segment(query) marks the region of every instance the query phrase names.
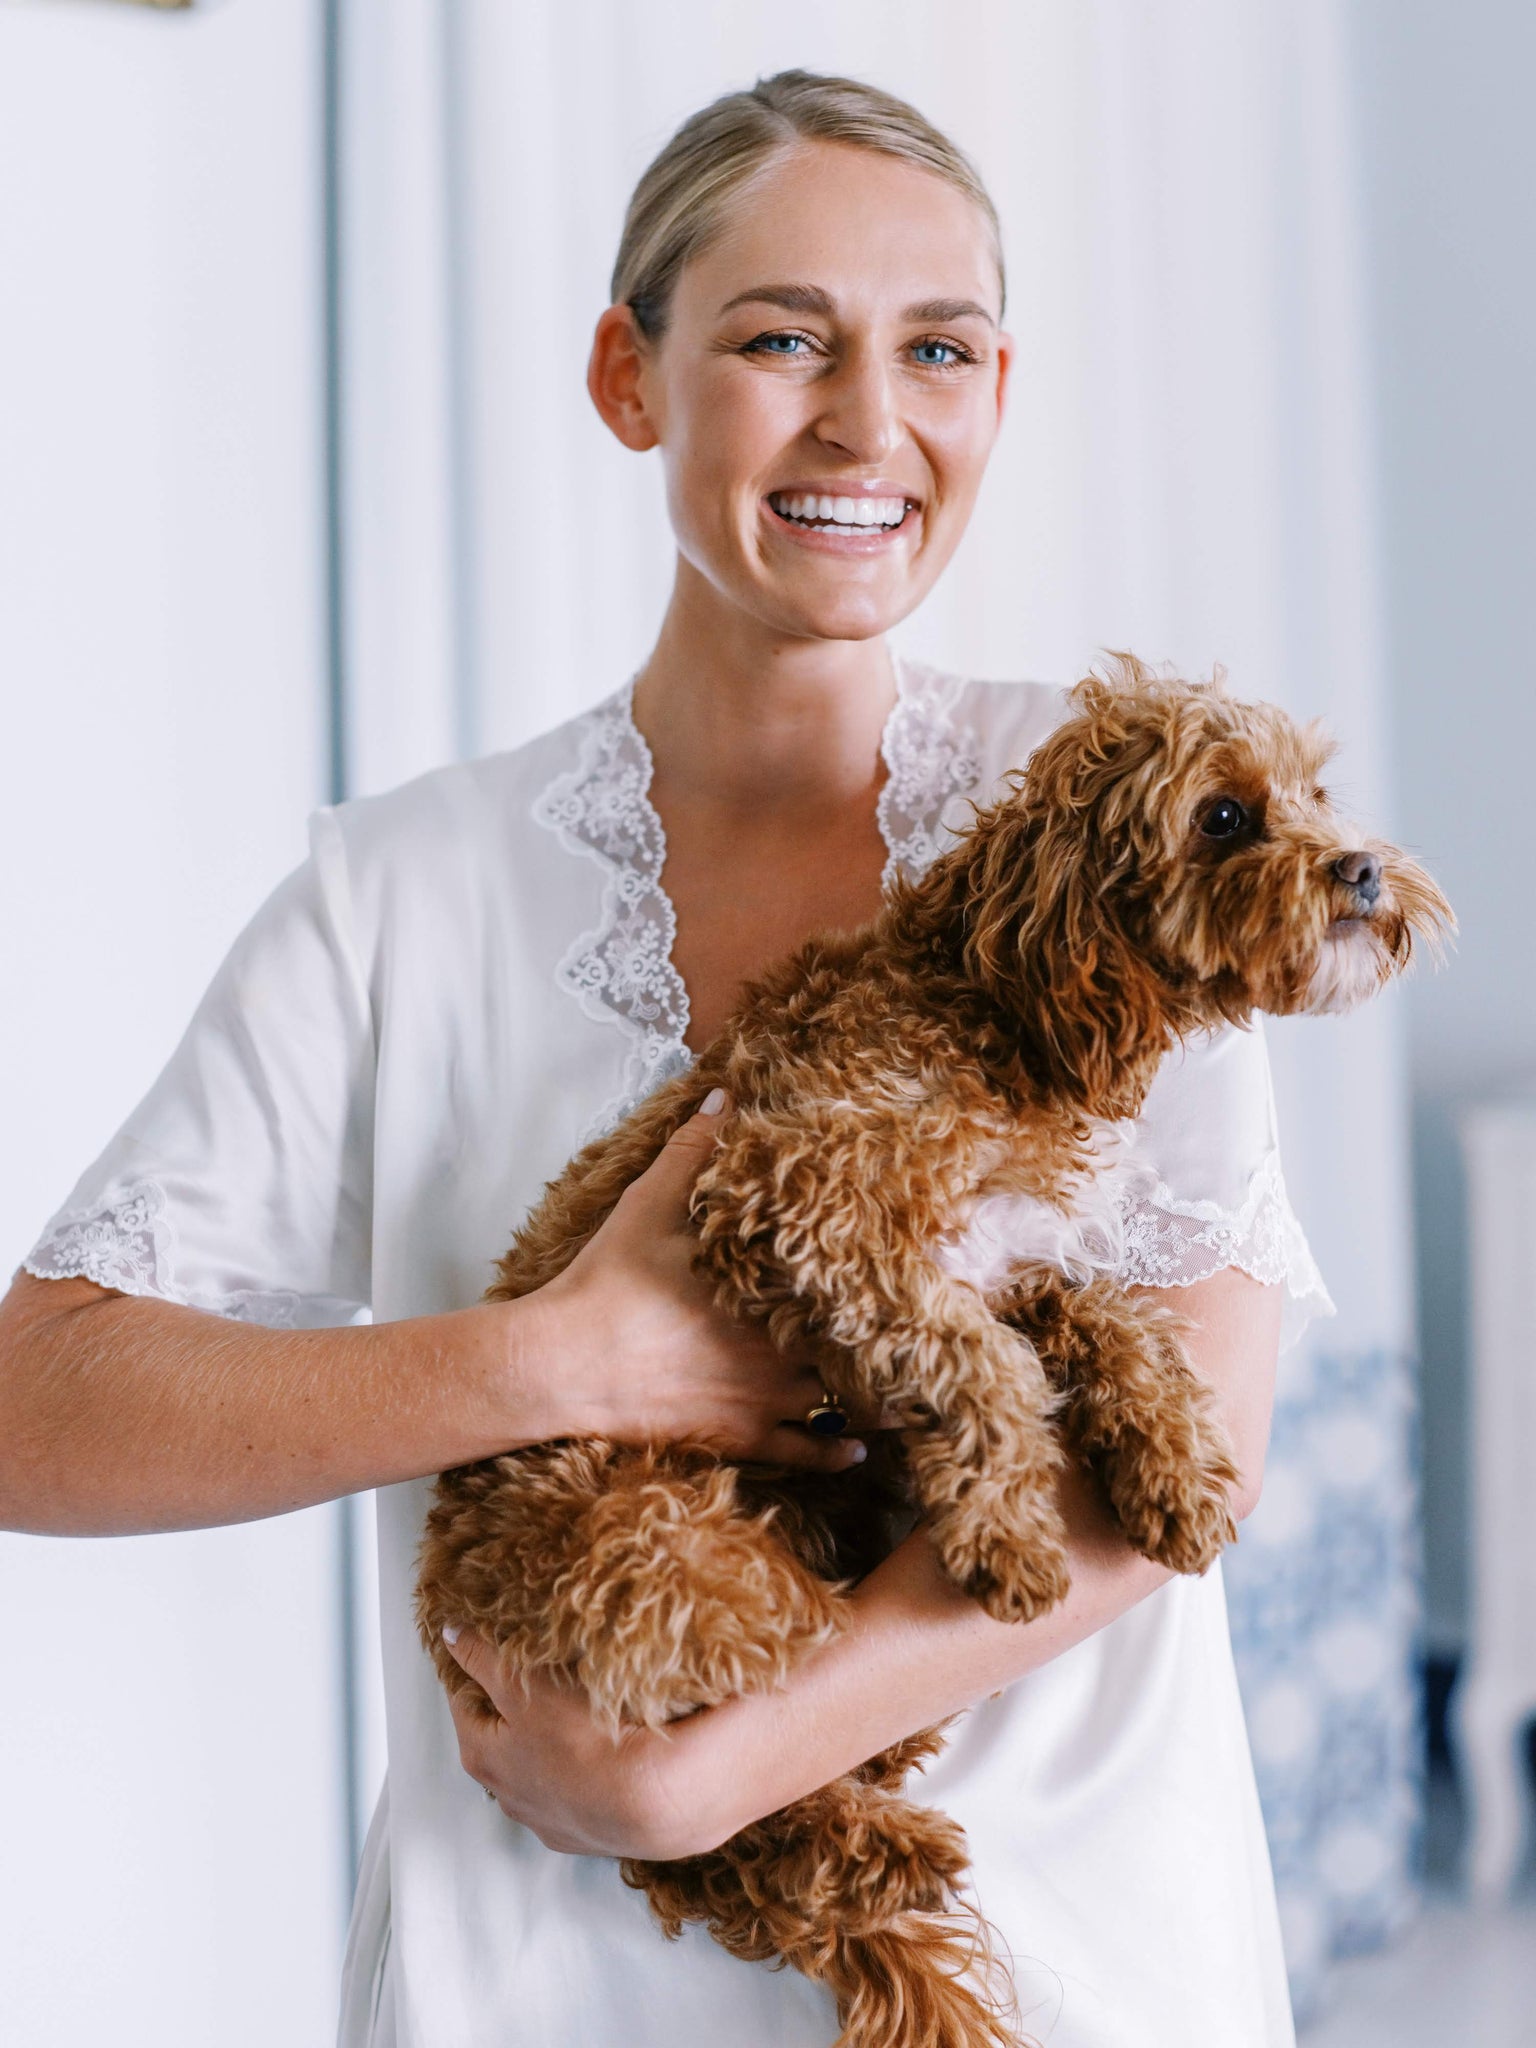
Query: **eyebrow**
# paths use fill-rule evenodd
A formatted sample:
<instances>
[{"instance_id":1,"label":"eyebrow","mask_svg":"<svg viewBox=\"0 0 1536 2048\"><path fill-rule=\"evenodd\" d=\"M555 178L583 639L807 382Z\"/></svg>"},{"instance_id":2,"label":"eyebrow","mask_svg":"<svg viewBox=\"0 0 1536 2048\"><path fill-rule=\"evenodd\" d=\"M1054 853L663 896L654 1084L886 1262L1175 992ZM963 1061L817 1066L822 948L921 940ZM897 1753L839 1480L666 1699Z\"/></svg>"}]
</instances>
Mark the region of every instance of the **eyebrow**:
<instances>
[{"instance_id":1,"label":"eyebrow","mask_svg":"<svg viewBox=\"0 0 1536 2048\"><path fill-rule=\"evenodd\" d=\"M832 317L835 310L831 296L821 287L807 284L784 283L756 285L738 294L720 308L720 317L746 304L767 304L792 312ZM995 317L976 301L960 298L936 298L907 306L899 316L907 322L946 322L971 317L995 326Z\"/></svg>"},{"instance_id":2,"label":"eyebrow","mask_svg":"<svg viewBox=\"0 0 1536 2048\"><path fill-rule=\"evenodd\" d=\"M904 309L901 317L907 321L944 323L970 317L978 318L990 325L996 325L996 318L984 307L973 300L952 298L937 298L912 305Z\"/></svg>"}]
</instances>

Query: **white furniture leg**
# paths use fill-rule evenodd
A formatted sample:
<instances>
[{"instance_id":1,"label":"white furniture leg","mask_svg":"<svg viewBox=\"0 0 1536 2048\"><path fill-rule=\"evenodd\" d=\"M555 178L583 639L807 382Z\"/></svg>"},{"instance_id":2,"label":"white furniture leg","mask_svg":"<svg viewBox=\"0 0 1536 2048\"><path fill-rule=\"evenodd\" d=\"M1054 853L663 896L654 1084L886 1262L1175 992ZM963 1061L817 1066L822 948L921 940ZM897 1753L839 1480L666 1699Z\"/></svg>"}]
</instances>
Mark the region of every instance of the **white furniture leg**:
<instances>
[{"instance_id":1,"label":"white furniture leg","mask_svg":"<svg viewBox=\"0 0 1536 2048\"><path fill-rule=\"evenodd\" d=\"M1527 1804L1525 1733L1530 1703L1482 1679L1475 1668L1459 1689L1455 1722L1469 1809L1467 1875L1475 1894L1495 1902L1507 1898L1520 1865L1526 1836Z\"/></svg>"},{"instance_id":2,"label":"white furniture leg","mask_svg":"<svg viewBox=\"0 0 1536 2048\"><path fill-rule=\"evenodd\" d=\"M1465 1120L1472 1314L1469 1390L1471 1399L1472 1603L1469 1655L1457 1719L1465 1782L1472 1798L1467 1866L1474 1886L1486 1896L1505 1896L1519 1864L1530 1804L1523 1743L1524 1724L1536 1714L1536 1544L1531 1532L1531 1505L1536 1496L1536 1102L1521 1101L1478 1107Z\"/></svg>"}]
</instances>

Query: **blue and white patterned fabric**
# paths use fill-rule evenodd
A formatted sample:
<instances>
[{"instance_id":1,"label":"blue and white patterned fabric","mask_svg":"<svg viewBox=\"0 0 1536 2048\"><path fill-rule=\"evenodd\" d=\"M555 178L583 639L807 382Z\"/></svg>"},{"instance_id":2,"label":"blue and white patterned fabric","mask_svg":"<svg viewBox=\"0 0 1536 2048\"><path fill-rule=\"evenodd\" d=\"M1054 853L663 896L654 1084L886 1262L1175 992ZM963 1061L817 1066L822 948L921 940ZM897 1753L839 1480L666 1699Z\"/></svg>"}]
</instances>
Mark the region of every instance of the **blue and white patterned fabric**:
<instances>
[{"instance_id":1,"label":"blue and white patterned fabric","mask_svg":"<svg viewBox=\"0 0 1536 2048\"><path fill-rule=\"evenodd\" d=\"M1233 1640L1272 1855L1297 2017L1315 2011L1331 1958L1377 1945L1399 1929L1413 1908L1415 1850L1422 1801L1415 1656L1419 1609L1415 1407L1411 1362L1383 1348L1339 1356L1305 1350L1284 1360L1263 1499L1225 1563Z\"/></svg>"}]
</instances>

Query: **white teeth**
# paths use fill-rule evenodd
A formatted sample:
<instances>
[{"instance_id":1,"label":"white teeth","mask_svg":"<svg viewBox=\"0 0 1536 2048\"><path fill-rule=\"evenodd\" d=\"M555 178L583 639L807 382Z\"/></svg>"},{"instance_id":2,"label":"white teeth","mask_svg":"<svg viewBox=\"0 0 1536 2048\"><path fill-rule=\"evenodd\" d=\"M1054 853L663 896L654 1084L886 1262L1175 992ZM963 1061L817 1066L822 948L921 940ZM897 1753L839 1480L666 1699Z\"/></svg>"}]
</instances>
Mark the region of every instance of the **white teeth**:
<instances>
[{"instance_id":1,"label":"white teeth","mask_svg":"<svg viewBox=\"0 0 1536 2048\"><path fill-rule=\"evenodd\" d=\"M804 493L775 493L770 496L770 504L783 517L851 533L866 532L873 528L893 528L902 524L908 510L905 498L860 498Z\"/></svg>"}]
</instances>

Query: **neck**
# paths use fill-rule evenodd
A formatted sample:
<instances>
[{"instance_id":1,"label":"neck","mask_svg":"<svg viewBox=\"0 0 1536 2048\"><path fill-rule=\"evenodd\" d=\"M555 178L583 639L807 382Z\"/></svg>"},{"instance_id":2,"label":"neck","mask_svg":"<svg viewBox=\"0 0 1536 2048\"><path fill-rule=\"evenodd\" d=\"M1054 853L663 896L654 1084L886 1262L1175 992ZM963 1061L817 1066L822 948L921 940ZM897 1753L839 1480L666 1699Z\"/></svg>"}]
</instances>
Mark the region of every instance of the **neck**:
<instances>
[{"instance_id":1,"label":"neck","mask_svg":"<svg viewBox=\"0 0 1536 2048\"><path fill-rule=\"evenodd\" d=\"M865 799L884 777L879 745L896 690L891 657L883 639L832 641L797 637L767 625L730 604L685 561L680 561L674 592L654 650L636 681L633 715L655 758L657 780L684 802L734 808L819 812Z\"/></svg>"}]
</instances>

